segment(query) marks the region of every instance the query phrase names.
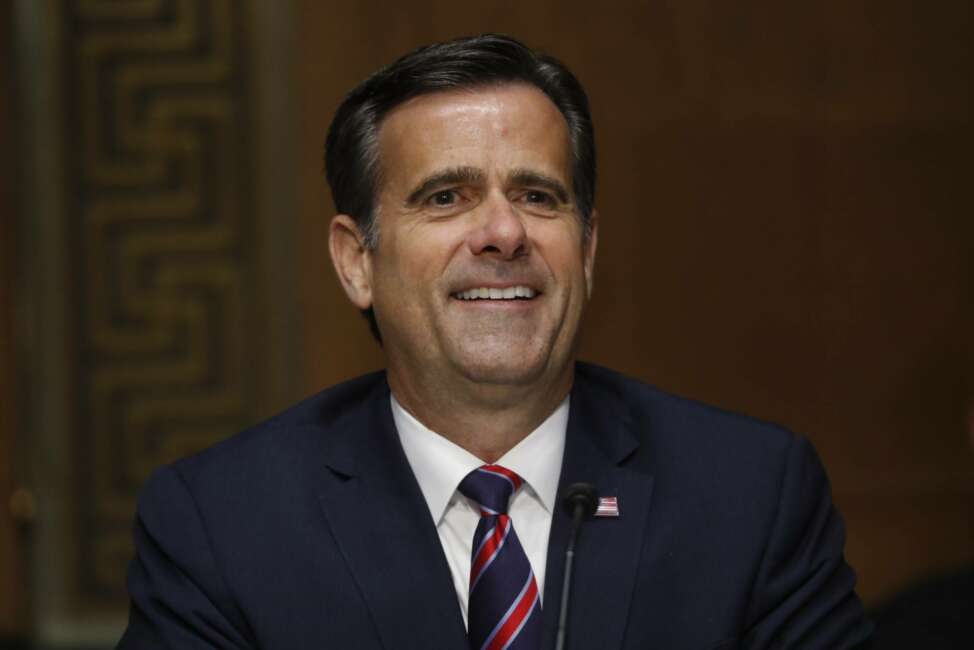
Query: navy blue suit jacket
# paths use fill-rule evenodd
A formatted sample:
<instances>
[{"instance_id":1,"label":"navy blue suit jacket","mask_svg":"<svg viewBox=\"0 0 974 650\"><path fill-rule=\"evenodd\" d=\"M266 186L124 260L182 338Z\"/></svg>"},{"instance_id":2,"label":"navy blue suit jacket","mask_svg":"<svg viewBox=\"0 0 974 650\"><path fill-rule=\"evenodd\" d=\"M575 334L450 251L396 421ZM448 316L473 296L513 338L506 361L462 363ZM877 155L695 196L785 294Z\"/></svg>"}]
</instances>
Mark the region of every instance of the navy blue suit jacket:
<instances>
[{"instance_id":1,"label":"navy blue suit jacket","mask_svg":"<svg viewBox=\"0 0 974 650\"><path fill-rule=\"evenodd\" d=\"M461 649L468 645L455 591L434 523L396 436L384 374L376 373L339 385L228 441L156 472L142 491L135 528L136 557L130 568L131 619L119 648L408 649ZM620 517L587 521L579 542L567 644L574 649L848 648L859 645L872 633L854 589L854 575L843 559L844 528L831 500L827 478L808 441L770 425L677 398L593 365L577 364L560 485L587 480L618 501ZM560 510L552 523L543 606L546 648L553 645L569 521Z\"/></svg>"}]
</instances>

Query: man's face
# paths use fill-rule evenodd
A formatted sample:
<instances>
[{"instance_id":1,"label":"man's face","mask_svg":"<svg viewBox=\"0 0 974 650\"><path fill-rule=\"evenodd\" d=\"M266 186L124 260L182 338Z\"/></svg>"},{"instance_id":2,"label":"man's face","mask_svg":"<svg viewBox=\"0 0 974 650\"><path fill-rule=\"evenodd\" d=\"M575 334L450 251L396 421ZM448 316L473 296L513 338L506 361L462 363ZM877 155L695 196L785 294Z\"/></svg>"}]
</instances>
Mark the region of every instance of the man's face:
<instances>
[{"instance_id":1,"label":"man's face","mask_svg":"<svg viewBox=\"0 0 974 650\"><path fill-rule=\"evenodd\" d=\"M382 179L376 202L379 233L377 248L365 254L371 301L382 335L390 372L448 383L460 377L479 383L527 385L570 377L577 329L591 287L595 236L585 240L572 193L571 158L567 125L559 110L539 90L523 84L422 95L394 109L383 122L378 136Z\"/></svg>"}]
</instances>

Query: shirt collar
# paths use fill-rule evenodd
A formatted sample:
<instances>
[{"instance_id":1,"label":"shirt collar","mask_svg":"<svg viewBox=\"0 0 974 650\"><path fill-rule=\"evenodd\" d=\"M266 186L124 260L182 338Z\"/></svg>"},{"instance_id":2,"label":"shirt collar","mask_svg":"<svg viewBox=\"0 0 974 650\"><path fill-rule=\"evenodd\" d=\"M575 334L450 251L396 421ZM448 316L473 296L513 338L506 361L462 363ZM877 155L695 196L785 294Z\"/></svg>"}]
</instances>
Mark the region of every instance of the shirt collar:
<instances>
[{"instance_id":1,"label":"shirt collar","mask_svg":"<svg viewBox=\"0 0 974 650\"><path fill-rule=\"evenodd\" d=\"M461 480L471 471L485 463L466 450L429 429L404 409L390 393L393 417L402 446L435 522L439 523ZM496 464L501 465L517 473L537 496L547 511L553 513L555 505L566 435L569 409L568 396L541 425L498 460Z\"/></svg>"}]
</instances>

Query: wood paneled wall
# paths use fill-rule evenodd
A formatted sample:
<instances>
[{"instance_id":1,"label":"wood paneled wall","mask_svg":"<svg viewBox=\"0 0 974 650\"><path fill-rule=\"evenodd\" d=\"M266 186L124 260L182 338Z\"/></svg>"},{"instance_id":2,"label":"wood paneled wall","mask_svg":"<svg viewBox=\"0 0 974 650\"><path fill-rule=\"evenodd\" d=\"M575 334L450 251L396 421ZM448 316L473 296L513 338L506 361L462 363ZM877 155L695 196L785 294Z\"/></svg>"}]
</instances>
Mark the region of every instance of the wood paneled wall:
<instances>
[{"instance_id":1,"label":"wood paneled wall","mask_svg":"<svg viewBox=\"0 0 974 650\"><path fill-rule=\"evenodd\" d=\"M382 2L322 3L304 0L296 4L295 76L298 96L300 278L307 393L381 364L381 355L335 281L327 258L326 235L332 208L321 170L321 145L328 122L344 92L374 69L419 44L485 31L504 31L564 59L590 91L599 147L601 234L595 293L584 332L582 355L679 393L782 423L811 437L825 461L849 529L848 556L860 574L860 591L871 603L921 572L970 562L974 554L974 460L964 432L965 412L974 392L974 288L971 177L971 7L965 0L920 5L906 0L848 3L837 0L802 6L765 0L605 3L572 1L461 3L433 0L396 4Z\"/></svg>"},{"instance_id":2,"label":"wood paneled wall","mask_svg":"<svg viewBox=\"0 0 974 650\"><path fill-rule=\"evenodd\" d=\"M15 206L13 174L13 147L8 145L0 151L0 638L23 632L22 621L25 595L22 589L23 574L17 530L9 504L17 483L14 473L16 467L14 425L17 415L14 377L15 373L13 349L15 246ZM11 143L13 135L13 117L12 112L14 79L13 75L12 18L10 3L0 3L0 100L0 143Z\"/></svg>"}]
</instances>

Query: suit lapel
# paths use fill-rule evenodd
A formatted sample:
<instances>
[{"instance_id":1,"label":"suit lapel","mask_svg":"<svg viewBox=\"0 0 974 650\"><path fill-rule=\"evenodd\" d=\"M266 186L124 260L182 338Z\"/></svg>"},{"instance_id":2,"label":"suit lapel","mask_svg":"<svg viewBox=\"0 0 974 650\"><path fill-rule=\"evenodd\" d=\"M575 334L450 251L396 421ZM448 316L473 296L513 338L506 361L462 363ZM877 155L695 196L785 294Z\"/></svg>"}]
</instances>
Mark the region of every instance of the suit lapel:
<instances>
[{"instance_id":1,"label":"suit lapel","mask_svg":"<svg viewBox=\"0 0 974 650\"><path fill-rule=\"evenodd\" d=\"M336 432L328 451L319 496L328 525L370 611L383 646L388 650L395 648L462 648L467 646L466 635L450 572L430 512L400 445L391 413L388 387L384 381L365 403L336 425Z\"/></svg>"},{"instance_id":2,"label":"suit lapel","mask_svg":"<svg viewBox=\"0 0 974 650\"><path fill-rule=\"evenodd\" d=\"M632 471L619 465L638 448L627 414L627 408L617 395L604 390L577 374L572 394L565 453L559 485L559 495L569 485L578 482L593 483L601 496L617 496L620 514L619 518L593 518L583 524L576 549L573 582L568 618L567 645L573 648L619 648L622 644L645 534L653 483L652 476ZM570 531L570 519L558 503L553 519L547 559L544 601L544 647L553 647L561 597L565 551Z\"/></svg>"}]
</instances>

